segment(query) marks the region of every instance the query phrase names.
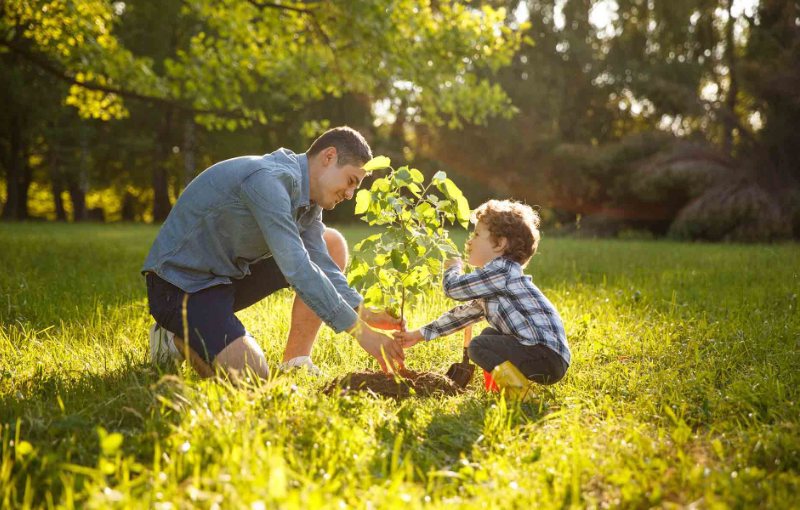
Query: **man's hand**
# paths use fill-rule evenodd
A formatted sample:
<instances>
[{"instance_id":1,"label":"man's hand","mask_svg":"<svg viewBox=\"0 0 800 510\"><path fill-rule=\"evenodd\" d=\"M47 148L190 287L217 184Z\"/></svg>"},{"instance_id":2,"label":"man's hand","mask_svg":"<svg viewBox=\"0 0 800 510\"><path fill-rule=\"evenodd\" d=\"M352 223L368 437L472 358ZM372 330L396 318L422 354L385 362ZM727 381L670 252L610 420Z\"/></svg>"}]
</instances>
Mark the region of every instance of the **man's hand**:
<instances>
[{"instance_id":1,"label":"man's hand","mask_svg":"<svg viewBox=\"0 0 800 510\"><path fill-rule=\"evenodd\" d=\"M444 269L446 270L455 265L462 265L463 263L462 259L458 257L457 257L446 260L444 264Z\"/></svg>"},{"instance_id":2,"label":"man's hand","mask_svg":"<svg viewBox=\"0 0 800 510\"><path fill-rule=\"evenodd\" d=\"M358 310L359 318L365 322L370 326L375 328L387 330L405 330L406 324L405 320L394 317L385 311L370 309L362 305Z\"/></svg>"},{"instance_id":3,"label":"man's hand","mask_svg":"<svg viewBox=\"0 0 800 510\"><path fill-rule=\"evenodd\" d=\"M404 353L400 344L393 339L383 334L371 329L360 321L358 321L356 327L351 330L352 334L355 336L362 348L376 359L385 373L391 368L393 372L404 369Z\"/></svg>"},{"instance_id":4,"label":"man's hand","mask_svg":"<svg viewBox=\"0 0 800 510\"><path fill-rule=\"evenodd\" d=\"M410 331L397 332L393 333L394 339L399 342L402 348L405 349L409 348L415 345L424 339L424 338L419 329L418 330Z\"/></svg>"}]
</instances>

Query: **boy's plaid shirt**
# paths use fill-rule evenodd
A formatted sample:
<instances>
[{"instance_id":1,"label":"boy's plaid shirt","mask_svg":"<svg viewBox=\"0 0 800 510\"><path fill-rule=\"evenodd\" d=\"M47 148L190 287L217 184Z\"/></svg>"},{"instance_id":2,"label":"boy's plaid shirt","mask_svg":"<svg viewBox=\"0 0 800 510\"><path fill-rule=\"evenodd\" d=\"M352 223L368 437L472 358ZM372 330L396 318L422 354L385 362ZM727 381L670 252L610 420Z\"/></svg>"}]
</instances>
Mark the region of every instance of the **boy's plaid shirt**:
<instances>
[{"instance_id":1,"label":"boy's plaid shirt","mask_svg":"<svg viewBox=\"0 0 800 510\"><path fill-rule=\"evenodd\" d=\"M485 317L489 324L501 333L514 336L524 345L543 344L559 354L569 366L571 355L562 321L555 307L533 283L530 276L524 274L519 263L504 257L498 257L470 274L462 274L461 264L457 264L444 271L444 291L447 296L458 301L471 301L466 304L458 306L447 312L434 321L422 327L420 331L425 339L429 340L452 333L478 321Z\"/></svg>"}]
</instances>

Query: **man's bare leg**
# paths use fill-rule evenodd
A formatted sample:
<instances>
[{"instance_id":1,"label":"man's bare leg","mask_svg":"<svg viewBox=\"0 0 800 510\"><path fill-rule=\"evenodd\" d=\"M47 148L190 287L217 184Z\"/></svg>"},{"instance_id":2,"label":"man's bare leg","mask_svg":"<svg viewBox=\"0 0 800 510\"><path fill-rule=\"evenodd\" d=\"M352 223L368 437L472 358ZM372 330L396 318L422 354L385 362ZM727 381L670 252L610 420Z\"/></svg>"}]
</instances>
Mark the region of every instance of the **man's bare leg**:
<instances>
[{"instance_id":1,"label":"man's bare leg","mask_svg":"<svg viewBox=\"0 0 800 510\"><path fill-rule=\"evenodd\" d=\"M179 337L175 336L173 340L176 347L184 358L188 354L191 365L201 377L205 378L213 376L217 370L223 372L235 379L241 373L248 369L261 378L267 379L269 371L263 351L253 338L246 336L238 338L223 349L215 358L211 367L208 363L192 349L187 347Z\"/></svg>"},{"instance_id":2,"label":"man's bare leg","mask_svg":"<svg viewBox=\"0 0 800 510\"><path fill-rule=\"evenodd\" d=\"M215 370L221 370L234 377L247 367L260 377L267 378L269 371L263 351L253 338L245 335L233 341L214 358L213 366L209 364L191 348L187 348L181 338L175 336L173 340L176 347L184 358L188 350L190 363L200 376L206 378L214 375ZM299 356L309 356L321 324L321 320L315 314L297 295L293 304L290 330L283 358L284 362ZM345 237L335 229L326 229L323 236L330 254L335 263L344 271L348 258L348 251Z\"/></svg>"},{"instance_id":3,"label":"man's bare leg","mask_svg":"<svg viewBox=\"0 0 800 510\"><path fill-rule=\"evenodd\" d=\"M244 336L235 340L223 349L214 359L214 367L223 370L235 378L239 374L243 372L247 369L251 370L256 376L266 379L269 375L269 371L263 351L254 339L249 336Z\"/></svg>"},{"instance_id":4,"label":"man's bare leg","mask_svg":"<svg viewBox=\"0 0 800 510\"><path fill-rule=\"evenodd\" d=\"M283 363L300 356L310 356L313 345L322 322L318 317L297 295L293 303L290 328L287 342L283 357ZM324 232L323 237L331 257L338 266L344 271L348 260L348 250L346 241L343 235L337 230L328 228Z\"/></svg>"}]
</instances>

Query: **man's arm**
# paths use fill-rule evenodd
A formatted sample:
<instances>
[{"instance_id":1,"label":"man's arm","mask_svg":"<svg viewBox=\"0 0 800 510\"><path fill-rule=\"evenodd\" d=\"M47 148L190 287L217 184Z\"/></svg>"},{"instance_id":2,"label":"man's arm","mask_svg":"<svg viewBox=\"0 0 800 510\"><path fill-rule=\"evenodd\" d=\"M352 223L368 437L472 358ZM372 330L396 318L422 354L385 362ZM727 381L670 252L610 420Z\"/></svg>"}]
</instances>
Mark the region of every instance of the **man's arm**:
<instances>
[{"instance_id":1,"label":"man's arm","mask_svg":"<svg viewBox=\"0 0 800 510\"><path fill-rule=\"evenodd\" d=\"M506 276L506 271L501 265L492 263L469 274L461 274L462 268L460 260L445 270L443 286L445 294L452 299L463 301L485 298L495 294L505 286Z\"/></svg>"},{"instance_id":2,"label":"man's arm","mask_svg":"<svg viewBox=\"0 0 800 510\"><path fill-rule=\"evenodd\" d=\"M363 301L363 297L356 291L349 286L346 278L339 266L334 262L330 255L323 237L326 227L318 216L301 235L301 238L305 247L308 252L310 260L318 266L325 274L334 286L337 291L353 309L357 309Z\"/></svg>"},{"instance_id":3,"label":"man's arm","mask_svg":"<svg viewBox=\"0 0 800 510\"><path fill-rule=\"evenodd\" d=\"M299 185L288 172L278 170L274 172L257 171L242 183L242 198L253 214L278 266L285 277L301 298L322 320L337 332L348 330L356 324L357 315L352 306L345 301L326 274L312 261L304 245L292 214L290 192L294 187ZM269 190L268 197L264 194Z\"/></svg>"},{"instance_id":4,"label":"man's arm","mask_svg":"<svg viewBox=\"0 0 800 510\"><path fill-rule=\"evenodd\" d=\"M319 215L306 229L301 235L302 239L311 259L328 277L344 300L354 308L362 320L372 327L382 329L401 329L405 327L405 321L391 316L386 312L364 306L364 300L360 293L349 286L346 277L330 255L323 235L326 228Z\"/></svg>"},{"instance_id":5,"label":"man's arm","mask_svg":"<svg viewBox=\"0 0 800 510\"><path fill-rule=\"evenodd\" d=\"M322 320L337 332L347 330L369 354L376 358L384 371L402 364L404 356L402 349L394 340L371 329L362 321L358 319L356 312L339 294L331 281L319 267L310 260L309 254L304 246L292 214L290 192L297 184L290 174L278 171L273 174L257 172L244 181L242 188L243 200L252 211L262 233L279 267L289 283L308 306ZM264 196L264 190L270 190L269 197Z\"/></svg>"}]
</instances>

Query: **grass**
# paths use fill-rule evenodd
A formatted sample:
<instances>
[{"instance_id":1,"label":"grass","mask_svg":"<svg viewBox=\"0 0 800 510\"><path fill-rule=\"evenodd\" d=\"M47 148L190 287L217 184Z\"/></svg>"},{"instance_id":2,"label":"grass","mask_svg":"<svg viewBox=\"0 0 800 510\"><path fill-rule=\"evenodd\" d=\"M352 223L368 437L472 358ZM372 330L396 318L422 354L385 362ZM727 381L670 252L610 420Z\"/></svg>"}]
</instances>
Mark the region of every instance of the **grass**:
<instances>
[{"instance_id":1,"label":"grass","mask_svg":"<svg viewBox=\"0 0 800 510\"><path fill-rule=\"evenodd\" d=\"M330 378L376 366L351 338L322 329L313 357L327 374L322 381L295 374L237 388L220 381L201 381L187 368L164 374L148 364L146 329L150 323L139 268L157 230L150 226L108 225L0 224L0 507L54 507L235 508L398 507L670 507L677 506L790 508L800 490L800 433L798 426L800 351L800 247L794 244L757 246L682 244L668 242L546 239L530 267L534 280L562 312L574 360L565 380L544 392L541 406L512 404L481 389L476 376L466 395L395 402L366 395L326 396L319 391ZM278 362L287 332L292 295L285 290L239 314L263 347L272 367ZM442 372L460 357L460 335L408 350L408 368ZM436 288L410 316L411 326L421 325L449 306ZM344 228L351 243L364 236L364 229Z\"/></svg>"}]
</instances>

